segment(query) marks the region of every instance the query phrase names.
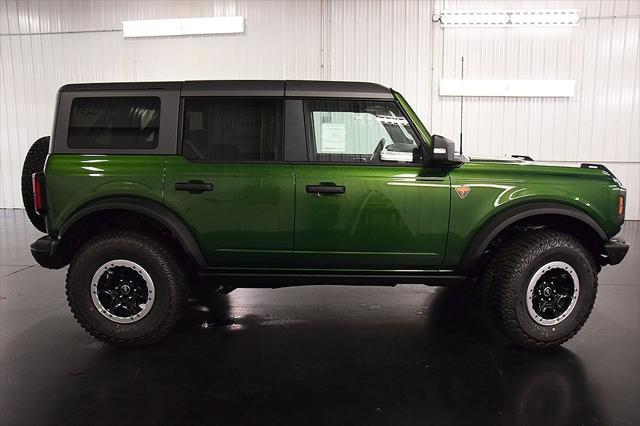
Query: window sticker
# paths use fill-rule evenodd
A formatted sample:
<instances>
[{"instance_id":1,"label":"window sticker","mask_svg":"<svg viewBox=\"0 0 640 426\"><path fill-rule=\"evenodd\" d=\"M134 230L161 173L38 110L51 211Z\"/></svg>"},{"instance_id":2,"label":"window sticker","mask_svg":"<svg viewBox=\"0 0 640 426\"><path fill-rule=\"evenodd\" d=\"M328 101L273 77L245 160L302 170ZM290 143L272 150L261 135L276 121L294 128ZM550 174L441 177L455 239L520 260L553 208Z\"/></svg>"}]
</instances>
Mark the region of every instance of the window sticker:
<instances>
[{"instance_id":1,"label":"window sticker","mask_svg":"<svg viewBox=\"0 0 640 426\"><path fill-rule=\"evenodd\" d=\"M326 153L342 153L346 152L346 128L345 124L322 123L321 130L321 152Z\"/></svg>"}]
</instances>

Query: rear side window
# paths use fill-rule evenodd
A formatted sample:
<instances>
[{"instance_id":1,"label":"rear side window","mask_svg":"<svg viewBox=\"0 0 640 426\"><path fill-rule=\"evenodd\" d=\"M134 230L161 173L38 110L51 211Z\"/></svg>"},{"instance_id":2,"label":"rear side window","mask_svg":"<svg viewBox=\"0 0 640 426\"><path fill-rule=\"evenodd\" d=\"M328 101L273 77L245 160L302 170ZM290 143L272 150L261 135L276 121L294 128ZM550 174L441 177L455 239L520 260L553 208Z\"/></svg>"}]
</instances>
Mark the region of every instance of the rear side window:
<instances>
[{"instance_id":1,"label":"rear side window","mask_svg":"<svg viewBox=\"0 0 640 426\"><path fill-rule=\"evenodd\" d=\"M281 99L199 98L185 99L184 105L183 136L183 155L190 160L199 161L277 161L282 159L282 139L283 103Z\"/></svg>"},{"instance_id":2,"label":"rear side window","mask_svg":"<svg viewBox=\"0 0 640 426\"><path fill-rule=\"evenodd\" d=\"M75 98L72 102L67 139L68 148L94 149L155 149L158 144L160 116L160 99L156 97L89 97L85 98Z\"/></svg>"}]
</instances>

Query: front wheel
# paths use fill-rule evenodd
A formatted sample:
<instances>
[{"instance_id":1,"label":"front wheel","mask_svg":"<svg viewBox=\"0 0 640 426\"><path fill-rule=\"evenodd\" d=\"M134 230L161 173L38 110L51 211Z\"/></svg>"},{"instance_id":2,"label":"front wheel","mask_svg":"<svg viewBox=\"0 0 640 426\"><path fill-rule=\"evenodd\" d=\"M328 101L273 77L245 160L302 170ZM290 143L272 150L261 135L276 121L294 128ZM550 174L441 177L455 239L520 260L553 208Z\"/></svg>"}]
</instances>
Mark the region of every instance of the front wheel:
<instances>
[{"instance_id":1,"label":"front wheel","mask_svg":"<svg viewBox=\"0 0 640 426\"><path fill-rule=\"evenodd\" d=\"M590 254L575 237L559 232L548 230L538 230L516 235L510 242L505 243L490 262L484 279L492 294L492 304L501 329L516 343L526 348L546 348L560 345L575 335L585 323L594 305L597 289L597 268Z\"/></svg>"},{"instance_id":2,"label":"front wheel","mask_svg":"<svg viewBox=\"0 0 640 426\"><path fill-rule=\"evenodd\" d=\"M121 346L142 346L158 342L174 327L187 300L185 276L182 267L170 247L155 239L137 232L123 230L99 235L85 244L72 259L68 272L66 286L68 302L76 319L87 332L99 340Z\"/></svg>"}]
</instances>

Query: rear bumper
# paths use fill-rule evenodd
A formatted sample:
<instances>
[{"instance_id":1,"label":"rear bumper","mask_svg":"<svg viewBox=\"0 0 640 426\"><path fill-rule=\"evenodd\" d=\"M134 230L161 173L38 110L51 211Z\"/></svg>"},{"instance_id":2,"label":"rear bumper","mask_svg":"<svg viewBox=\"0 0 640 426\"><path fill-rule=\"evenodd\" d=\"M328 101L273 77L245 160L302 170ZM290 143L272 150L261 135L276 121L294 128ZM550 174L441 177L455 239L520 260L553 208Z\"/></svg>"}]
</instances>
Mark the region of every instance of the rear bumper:
<instances>
[{"instance_id":1,"label":"rear bumper","mask_svg":"<svg viewBox=\"0 0 640 426\"><path fill-rule=\"evenodd\" d=\"M619 264L625 257L629 249L629 245L623 240L616 238L612 238L607 241L604 245L603 256L604 256L603 263L613 265Z\"/></svg>"},{"instance_id":2,"label":"rear bumper","mask_svg":"<svg viewBox=\"0 0 640 426\"><path fill-rule=\"evenodd\" d=\"M46 236L40 238L31 244L31 252L33 257L39 265L45 268L52 269L59 269L67 265L68 261L64 251L60 246L60 240Z\"/></svg>"}]
</instances>

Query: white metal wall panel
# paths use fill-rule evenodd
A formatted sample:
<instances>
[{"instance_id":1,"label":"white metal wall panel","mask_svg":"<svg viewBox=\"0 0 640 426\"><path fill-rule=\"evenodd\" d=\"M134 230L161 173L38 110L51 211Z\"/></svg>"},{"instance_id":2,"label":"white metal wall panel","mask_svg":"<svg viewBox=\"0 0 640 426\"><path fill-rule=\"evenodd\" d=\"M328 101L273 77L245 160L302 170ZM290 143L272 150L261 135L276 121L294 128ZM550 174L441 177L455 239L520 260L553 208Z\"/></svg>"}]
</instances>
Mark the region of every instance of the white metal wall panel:
<instances>
[{"instance_id":1,"label":"white metal wall panel","mask_svg":"<svg viewBox=\"0 0 640 426\"><path fill-rule=\"evenodd\" d=\"M576 97L563 99L465 98L464 151L481 155L528 154L539 160L573 164L585 161L602 162L612 169L629 189L628 218L640 219L640 5L640 0L571 1L503 0L430 0L318 0L298 1L276 0L153 1L40 1L0 0L0 207L21 207L19 179L23 156L34 139L50 132L56 91L60 85L71 82L245 78L282 78L374 81L392 87L404 93L431 130L457 140L460 123L460 99L437 96L440 78L460 78L460 56L465 55L465 78L486 79L567 79L576 81ZM431 16L443 9L506 9L579 8L582 18L577 28L485 28L443 29ZM123 40L122 20L227 16L245 16L246 29L244 34Z\"/></svg>"},{"instance_id":2,"label":"white metal wall panel","mask_svg":"<svg viewBox=\"0 0 640 426\"><path fill-rule=\"evenodd\" d=\"M431 53L432 13L431 2L416 0L336 1L329 2L328 15L330 30L330 39L328 43L327 78L333 80L351 80L376 82L393 88L403 94L419 115L426 117L430 116L431 100L430 88L431 82Z\"/></svg>"}]
</instances>

